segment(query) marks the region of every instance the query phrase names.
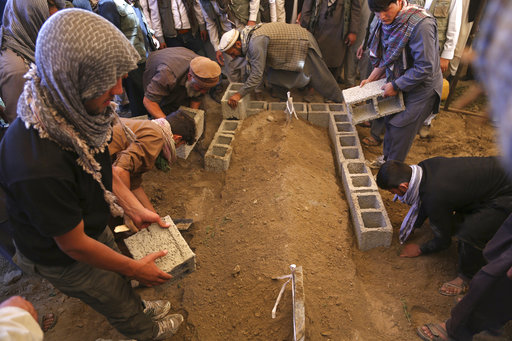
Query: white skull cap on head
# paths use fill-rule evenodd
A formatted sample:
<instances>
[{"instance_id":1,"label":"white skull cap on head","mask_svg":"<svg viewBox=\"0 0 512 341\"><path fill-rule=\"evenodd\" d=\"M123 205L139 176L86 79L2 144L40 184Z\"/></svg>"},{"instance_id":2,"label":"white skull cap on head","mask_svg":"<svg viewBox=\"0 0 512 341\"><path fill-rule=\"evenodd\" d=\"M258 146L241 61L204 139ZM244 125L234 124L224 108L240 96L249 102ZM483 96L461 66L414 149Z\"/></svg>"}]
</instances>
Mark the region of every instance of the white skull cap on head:
<instances>
[{"instance_id":1,"label":"white skull cap on head","mask_svg":"<svg viewBox=\"0 0 512 341\"><path fill-rule=\"evenodd\" d=\"M223 35L220 41L219 46L219 50L223 52L225 52L231 48L234 45L238 38L240 33L235 29L232 29L223 34Z\"/></svg>"}]
</instances>

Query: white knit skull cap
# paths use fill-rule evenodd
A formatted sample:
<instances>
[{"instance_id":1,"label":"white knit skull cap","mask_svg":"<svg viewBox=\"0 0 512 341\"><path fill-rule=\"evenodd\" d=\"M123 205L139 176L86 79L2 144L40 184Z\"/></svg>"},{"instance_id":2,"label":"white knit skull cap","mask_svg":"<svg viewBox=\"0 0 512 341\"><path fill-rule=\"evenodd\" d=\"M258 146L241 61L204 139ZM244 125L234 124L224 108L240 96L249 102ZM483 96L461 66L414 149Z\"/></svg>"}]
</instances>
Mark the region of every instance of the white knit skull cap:
<instances>
[{"instance_id":1,"label":"white knit skull cap","mask_svg":"<svg viewBox=\"0 0 512 341\"><path fill-rule=\"evenodd\" d=\"M231 48L234 45L238 38L240 34L236 29L232 29L223 34L223 35L220 41L219 46L219 50L223 52L225 52Z\"/></svg>"}]
</instances>

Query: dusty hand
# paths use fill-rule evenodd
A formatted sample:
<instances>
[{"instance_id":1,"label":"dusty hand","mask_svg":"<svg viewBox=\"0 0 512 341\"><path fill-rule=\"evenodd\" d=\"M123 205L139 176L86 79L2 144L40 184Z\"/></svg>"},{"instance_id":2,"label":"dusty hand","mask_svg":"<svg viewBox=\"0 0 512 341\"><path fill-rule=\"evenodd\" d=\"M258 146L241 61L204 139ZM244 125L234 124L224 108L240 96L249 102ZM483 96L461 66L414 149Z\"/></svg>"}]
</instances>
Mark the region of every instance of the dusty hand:
<instances>
[{"instance_id":1,"label":"dusty hand","mask_svg":"<svg viewBox=\"0 0 512 341\"><path fill-rule=\"evenodd\" d=\"M207 41L208 37L208 34L206 30L201 30L200 32L200 36L203 41Z\"/></svg>"},{"instance_id":2,"label":"dusty hand","mask_svg":"<svg viewBox=\"0 0 512 341\"><path fill-rule=\"evenodd\" d=\"M241 95L239 93L235 93L235 94L231 96L228 100L228 103L231 108L236 108L241 98Z\"/></svg>"},{"instance_id":3,"label":"dusty hand","mask_svg":"<svg viewBox=\"0 0 512 341\"><path fill-rule=\"evenodd\" d=\"M409 258L417 257L421 255L421 250L418 244L411 243L404 246L400 255L400 257L404 257Z\"/></svg>"},{"instance_id":4,"label":"dusty hand","mask_svg":"<svg viewBox=\"0 0 512 341\"><path fill-rule=\"evenodd\" d=\"M162 284L173 277L169 274L164 272L157 267L154 261L159 258L163 257L167 254L167 250L152 253L141 259L135 262L137 263L132 277L145 285L149 287Z\"/></svg>"},{"instance_id":5,"label":"dusty hand","mask_svg":"<svg viewBox=\"0 0 512 341\"><path fill-rule=\"evenodd\" d=\"M219 50L220 51L216 51L216 58L219 64L222 66L224 65L224 60L222 52Z\"/></svg>"},{"instance_id":6,"label":"dusty hand","mask_svg":"<svg viewBox=\"0 0 512 341\"><path fill-rule=\"evenodd\" d=\"M345 38L345 44L349 46L351 46L355 43L357 36L355 33L350 33L347 36L346 40Z\"/></svg>"},{"instance_id":7,"label":"dusty hand","mask_svg":"<svg viewBox=\"0 0 512 341\"><path fill-rule=\"evenodd\" d=\"M391 82L387 83L380 89L384 90L384 97L396 96L398 93L394 88Z\"/></svg>"},{"instance_id":8,"label":"dusty hand","mask_svg":"<svg viewBox=\"0 0 512 341\"><path fill-rule=\"evenodd\" d=\"M22 309L26 311L31 314L32 317L37 321L38 321L38 315L34 307L31 303L20 296L13 296L6 300L0 304L0 308L5 307L17 307Z\"/></svg>"},{"instance_id":9,"label":"dusty hand","mask_svg":"<svg viewBox=\"0 0 512 341\"><path fill-rule=\"evenodd\" d=\"M167 48L167 47L166 43L162 41L160 44L159 49L160 50L161 50L165 48Z\"/></svg>"},{"instance_id":10,"label":"dusty hand","mask_svg":"<svg viewBox=\"0 0 512 341\"><path fill-rule=\"evenodd\" d=\"M446 72L448 69L450 60L449 59L441 58L440 59L440 66L442 73Z\"/></svg>"},{"instance_id":11,"label":"dusty hand","mask_svg":"<svg viewBox=\"0 0 512 341\"><path fill-rule=\"evenodd\" d=\"M164 228L168 228L170 224L163 222L158 214L146 208L143 208L138 211L136 215L130 217L133 221L134 223L139 229L146 228L153 223L158 223L159 226Z\"/></svg>"}]
</instances>

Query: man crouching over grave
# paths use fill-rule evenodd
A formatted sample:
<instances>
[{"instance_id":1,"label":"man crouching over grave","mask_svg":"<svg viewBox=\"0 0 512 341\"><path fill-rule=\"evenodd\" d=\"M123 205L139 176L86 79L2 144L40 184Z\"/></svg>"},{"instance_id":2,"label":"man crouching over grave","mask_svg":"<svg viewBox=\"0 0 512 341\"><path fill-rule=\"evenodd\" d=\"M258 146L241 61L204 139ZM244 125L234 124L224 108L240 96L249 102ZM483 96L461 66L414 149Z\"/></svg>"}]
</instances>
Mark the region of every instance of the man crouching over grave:
<instances>
[{"instance_id":1,"label":"man crouching over grave","mask_svg":"<svg viewBox=\"0 0 512 341\"><path fill-rule=\"evenodd\" d=\"M248 77L241 89L229 98L228 103L232 108L236 107L241 98L258 87L262 83L265 71L267 75L267 80L273 86L288 89L304 87L308 84L326 98L335 102L343 102L342 93L334 78L323 60L317 43L313 36L310 32L298 25L276 22L247 26L241 33L233 28L222 36L219 49L234 58L243 56L247 59L250 69Z\"/></svg>"},{"instance_id":2,"label":"man crouching over grave","mask_svg":"<svg viewBox=\"0 0 512 341\"><path fill-rule=\"evenodd\" d=\"M185 143L191 145L195 142L196 132L195 122L190 116L180 110L168 115L164 118L148 120L120 119L118 123L114 125L112 139L108 146L109 152L113 160L113 171L132 192L144 207L152 211L156 212L149 199L141 186L142 182L142 174L152 169L156 162L157 167L163 170L170 170L171 163L176 160L176 148Z\"/></svg>"},{"instance_id":3,"label":"man crouching over grave","mask_svg":"<svg viewBox=\"0 0 512 341\"><path fill-rule=\"evenodd\" d=\"M458 275L454 280L444 283L439 292L444 295L453 296L464 292L469 281L485 263L482 252L485 246L512 211L512 185L496 157L471 157L451 158L437 157L423 161L416 165L408 165L394 160L384 163L377 174L377 183L379 187L396 195L395 198L411 206L411 207L400 228L399 243L404 243L416 228L421 227L427 217L434 235L433 239L421 245L410 243L404 246L400 257L414 257L440 251L449 247L452 235L458 238Z\"/></svg>"},{"instance_id":4,"label":"man crouching over grave","mask_svg":"<svg viewBox=\"0 0 512 341\"><path fill-rule=\"evenodd\" d=\"M181 47L175 47L159 50L151 53L146 62L146 68L143 77L144 96L143 103L146 108L153 118L165 118L167 114L176 111L181 105L195 109L199 108L202 96L212 88L218 84L221 71L220 66L215 62L205 57L200 57L191 50Z\"/></svg>"},{"instance_id":5,"label":"man crouching over grave","mask_svg":"<svg viewBox=\"0 0 512 341\"><path fill-rule=\"evenodd\" d=\"M0 145L0 184L6 192L10 223L13 227L16 252L13 261L27 273L40 275L66 295L78 298L105 316L116 329L127 337L139 340L158 340L165 339L176 333L184 318L180 314L168 315L170 303L166 301L143 301L130 286L127 278L133 278L149 286L164 284L171 276L158 268L153 261L165 255L167 251L155 252L140 260L131 259L119 253L110 230L106 225L110 212L114 215L128 214L140 229L154 222L165 227L158 215L144 208L117 176L113 175L107 144L111 136L115 112L110 104L114 96L122 93L122 79L130 70L135 69L139 55L120 31L103 18L84 10L72 9L61 11L51 17L42 27L37 38L35 62L26 76L27 80L17 110L18 118L10 126Z\"/></svg>"}]
</instances>

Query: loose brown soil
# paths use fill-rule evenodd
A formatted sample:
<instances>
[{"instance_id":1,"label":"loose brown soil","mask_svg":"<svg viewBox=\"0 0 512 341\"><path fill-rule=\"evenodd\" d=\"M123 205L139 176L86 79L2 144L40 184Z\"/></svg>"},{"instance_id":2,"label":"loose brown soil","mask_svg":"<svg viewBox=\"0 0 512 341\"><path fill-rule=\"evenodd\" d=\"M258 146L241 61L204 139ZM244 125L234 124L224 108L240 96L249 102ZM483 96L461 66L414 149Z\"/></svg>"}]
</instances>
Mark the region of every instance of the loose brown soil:
<instances>
[{"instance_id":1,"label":"loose brown soil","mask_svg":"<svg viewBox=\"0 0 512 341\"><path fill-rule=\"evenodd\" d=\"M293 263L303 267L306 302L306 334L308 340L416 340L415 327L419 324L446 320L454 303L453 298L442 296L437 291L442 283L456 277L456 246L441 253L412 259L398 257L401 247L397 241L396 233L408 206L390 201L393 197L385 191L381 193L394 230L393 245L362 252L357 249L347 203L333 157L333 149L326 130L295 120L288 126L282 113L264 112L245 120L233 143L233 153L229 170L224 173L209 173L204 170L202 157L222 118L219 105L207 98L206 105L206 131L198 149L186 160L179 161L168 174L155 170L144 175L144 187L159 213L177 218L194 218L195 224L183 234L197 256L197 270L179 281L153 288L137 289L141 296L147 299L169 299L174 310L185 315L185 323L173 340L292 340L291 292L288 287L279 306L276 319L271 319L271 311L283 281L271 278L289 273L289 265ZM2 300L13 294L23 295L33 302L40 314L52 311L60 317L57 325L45 335L45 340L70 340L123 339L103 317L81 302L58 292L46 281L24 275L17 283L1 287L0 296ZM497 154L493 127L483 118L443 111L433 125L433 138L415 141L406 162L415 163L432 156L481 156ZM428 224L413 236L413 241L423 241L431 237ZM372 159L381 154L381 147L364 147L366 159ZM358 127L359 137L369 136L369 129ZM3 272L10 270L4 263Z\"/></svg>"}]
</instances>

